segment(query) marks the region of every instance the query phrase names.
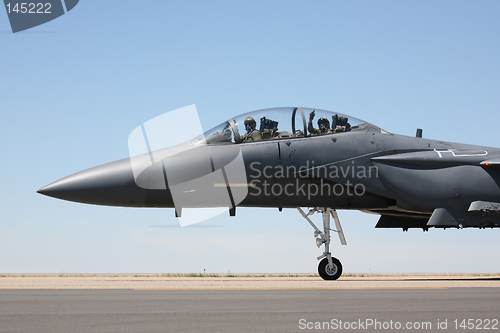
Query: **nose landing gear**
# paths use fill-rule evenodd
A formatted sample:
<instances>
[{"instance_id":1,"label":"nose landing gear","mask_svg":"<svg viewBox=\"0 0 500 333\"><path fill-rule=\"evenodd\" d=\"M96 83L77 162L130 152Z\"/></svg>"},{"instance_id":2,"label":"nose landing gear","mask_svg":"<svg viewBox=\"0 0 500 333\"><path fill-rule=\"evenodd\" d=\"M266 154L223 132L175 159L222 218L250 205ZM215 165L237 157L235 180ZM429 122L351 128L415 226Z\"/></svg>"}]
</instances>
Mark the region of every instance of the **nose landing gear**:
<instances>
[{"instance_id":1,"label":"nose landing gear","mask_svg":"<svg viewBox=\"0 0 500 333\"><path fill-rule=\"evenodd\" d=\"M342 266L339 260L331 256L329 247L331 239L330 232L331 231L337 232L342 245L347 245L336 210L334 209L322 207L315 207L309 210L307 214L299 207L297 209L301 214L311 225L315 229L314 236L316 239L316 243L318 247L324 244L325 248L323 254L316 259L321 260L318 266L318 274L325 280L336 280L342 275ZM317 212L322 213L323 227L323 233L308 217ZM337 230L331 229L330 226L330 216L334 218Z\"/></svg>"}]
</instances>

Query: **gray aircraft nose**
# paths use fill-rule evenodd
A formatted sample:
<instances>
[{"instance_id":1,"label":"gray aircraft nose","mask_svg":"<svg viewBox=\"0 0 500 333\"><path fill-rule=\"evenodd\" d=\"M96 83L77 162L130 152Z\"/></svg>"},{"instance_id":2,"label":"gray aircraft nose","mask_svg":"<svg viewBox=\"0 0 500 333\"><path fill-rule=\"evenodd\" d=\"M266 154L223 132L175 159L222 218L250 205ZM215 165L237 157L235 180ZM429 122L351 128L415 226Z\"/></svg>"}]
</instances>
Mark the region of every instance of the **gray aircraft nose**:
<instances>
[{"instance_id":1,"label":"gray aircraft nose","mask_svg":"<svg viewBox=\"0 0 500 333\"><path fill-rule=\"evenodd\" d=\"M141 188L136 185L133 175L129 158L121 160L88 169L74 174L59 180L44 187L36 192L52 197L65 200L83 203L102 205L118 206L147 207L165 207L172 206L172 199L168 190L154 191Z\"/></svg>"}]
</instances>

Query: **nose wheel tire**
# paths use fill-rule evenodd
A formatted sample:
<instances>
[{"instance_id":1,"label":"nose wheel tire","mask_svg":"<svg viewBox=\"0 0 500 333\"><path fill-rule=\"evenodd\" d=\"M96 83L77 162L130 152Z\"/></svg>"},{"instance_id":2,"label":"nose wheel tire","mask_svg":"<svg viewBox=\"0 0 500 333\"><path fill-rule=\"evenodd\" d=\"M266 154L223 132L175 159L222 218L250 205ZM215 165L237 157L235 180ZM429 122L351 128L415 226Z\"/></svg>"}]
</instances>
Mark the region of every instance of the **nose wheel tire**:
<instances>
[{"instance_id":1,"label":"nose wheel tire","mask_svg":"<svg viewBox=\"0 0 500 333\"><path fill-rule=\"evenodd\" d=\"M318 268L318 272L321 277L325 280L336 280L341 276L342 272L342 266L340 262L337 258L332 257L332 259L333 267L329 266L328 258L325 258L319 263Z\"/></svg>"}]
</instances>

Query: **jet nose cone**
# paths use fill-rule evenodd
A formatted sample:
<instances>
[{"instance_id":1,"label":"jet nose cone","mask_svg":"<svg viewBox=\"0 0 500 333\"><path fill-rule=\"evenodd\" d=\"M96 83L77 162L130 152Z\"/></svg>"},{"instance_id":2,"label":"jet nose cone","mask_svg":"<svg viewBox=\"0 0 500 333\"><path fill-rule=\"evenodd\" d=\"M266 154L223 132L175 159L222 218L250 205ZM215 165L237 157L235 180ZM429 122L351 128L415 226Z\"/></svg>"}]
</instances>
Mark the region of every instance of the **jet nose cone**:
<instances>
[{"instance_id":1,"label":"jet nose cone","mask_svg":"<svg viewBox=\"0 0 500 333\"><path fill-rule=\"evenodd\" d=\"M36 191L41 194L60 199L77 202L102 205L125 206L140 206L144 204L146 196L145 191L137 186L135 183L129 159L125 159L92 168L74 174L59 180Z\"/></svg>"},{"instance_id":2,"label":"jet nose cone","mask_svg":"<svg viewBox=\"0 0 500 333\"><path fill-rule=\"evenodd\" d=\"M51 196L50 193L54 191L54 187L58 188L56 187L58 186L53 186L58 182L54 182L38 190L37 189L37 193L49 196ZM55 191L57 192L57 188Z\"/></svg>"}]
</instances>

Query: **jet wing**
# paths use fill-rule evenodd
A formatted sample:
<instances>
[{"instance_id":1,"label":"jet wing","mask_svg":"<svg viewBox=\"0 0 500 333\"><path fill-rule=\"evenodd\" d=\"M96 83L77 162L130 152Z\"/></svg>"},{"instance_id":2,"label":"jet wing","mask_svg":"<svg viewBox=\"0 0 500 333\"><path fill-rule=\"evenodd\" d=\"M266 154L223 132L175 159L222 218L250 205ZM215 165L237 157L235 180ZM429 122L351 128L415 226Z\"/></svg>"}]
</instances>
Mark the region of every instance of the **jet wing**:
<instances>
[{"instance_id":1,"label":"jet wing","mask_svg":"<svg viewBox=\"0 0 500 333\"><path fill-rule=\"evenodd\" d=\"M430 217L430 214L421 213L415 212L407 212L400 210L396 208L362 210L363 212L381 215L375 227L376 228L403 228L403 230L408 230L408 228L420 228L427 229L427 223Z\"/></svg>"}]
</instances>

